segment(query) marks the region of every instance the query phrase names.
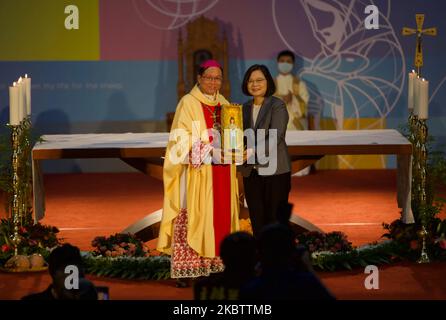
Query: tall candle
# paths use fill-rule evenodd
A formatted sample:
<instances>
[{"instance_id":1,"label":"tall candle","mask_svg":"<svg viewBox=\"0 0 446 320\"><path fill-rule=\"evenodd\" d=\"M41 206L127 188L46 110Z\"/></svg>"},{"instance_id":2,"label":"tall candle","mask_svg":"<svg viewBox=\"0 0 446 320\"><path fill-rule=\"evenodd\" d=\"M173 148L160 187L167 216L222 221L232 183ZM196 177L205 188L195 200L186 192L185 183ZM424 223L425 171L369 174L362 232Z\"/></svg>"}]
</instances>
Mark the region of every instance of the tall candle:
<instances>
[{"instance_id":1,"label":"tall candle","mask_svg":"<svg viewBox=\"0 0 446 320\"><path fill-rule=\"evenodd\" d=\"M9 87L9 119L9 124L12 125L19 125L20 122L19 117L19 109L18 105L19 95L19 90L16 84L16 81L12 84L14 85Z\"/></svg>"},{"instance_id":2,"label":"tall candle","mask_svg":"<svg viewBox=\"0 0 446 320\"><path fill-rule=\"evenodd\" d=\"M428 111L429 91L429 81L428 81L423 78L419 82L419 94L418 98L419 102L418 101L419 108L418 113L418 117L425 120L428 119Z\"/></svg>"},{"instance_id":3,"label":"tall candle","mask_svg":"<svg viewBox=\"0 0 446 320\"><path fill-rule=\"evenodd\" d=\"M414 115L418 116L419 110L419 103L418 105L419 99L419 86L420 78L417 76L414 80L414 112L413 110Z\"/></svg>"},{"instance_id":4,"label":"tall candle","mask_svg":"<svg viewBox=\"0 0 446 320\"><path fill-rule=\"evenodd\" d=\"M25 110L25 104L24 97L25 99L24 90L23 81L21 77L20 77L17 83L18 90L19 94L18 100L19 120L20 122L24 119L26 111Z\"/></svg>"},{"instance_id":5,"label":"tall candle","mask_svg":"<svg viewBox=\"0 0 446 320\"><path fill-rule=\"evenodd\" d=\"M409 73L408 84L408 106L409 110L413 110L414 108L414 92L415 82L417 75L415 71L413 69L411 73Z\"/></svg>"},{"instance_id":6,"label":"tall candle","mask_svg":"<svg viewBox=\"0 0 446 320\"><path fill-rule=\"evenodd\" d=\"M25 86L26 106L26 115L28 115L28 117L31 113L31 79L26 73L25 75L24 82Z\"/></svg>"}]
</instances>

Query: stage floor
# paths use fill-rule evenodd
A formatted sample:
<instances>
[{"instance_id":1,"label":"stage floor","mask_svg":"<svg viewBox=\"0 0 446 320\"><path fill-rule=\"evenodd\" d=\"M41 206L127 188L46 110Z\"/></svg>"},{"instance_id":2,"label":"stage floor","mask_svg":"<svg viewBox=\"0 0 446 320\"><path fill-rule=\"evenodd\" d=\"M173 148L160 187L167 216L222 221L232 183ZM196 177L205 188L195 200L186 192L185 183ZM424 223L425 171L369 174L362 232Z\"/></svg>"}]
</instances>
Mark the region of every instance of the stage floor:
<instances>
[{"instance_id":1,"label":"stage floor","mask_svg":"<svg viewBox=\"0 0 446 320\"><path fill-rule=\"evenodd\" d=\"M46 175L44 179L45 183L47 212L41 223L54 225L61 229L60 235L64 240L78 246L83 250L89 250L91 241L95 236L112 234L121 231L130 224L152 212L161 208L163 191L162 182L139 173L119 173L101 174L68 174ZM293 177L290 200L294 205L294 212L325 231L344 231L355 246L379 240L383 232L382 223L392 221L400 216L396 200L396 170L328 170L302 177ZM421 265L403 263L381 268L380 290L365 290L364 285L365 273L359 270L331 273L319 273L324 283L341 299L446 299L446 279L443 274L446 264L440 263ZM110 287L112 299L192 299L191 288L181 289L175 288L173 281L129 281L90 277L96 284ZM5 274L0 273L0 299L17 299L26 294L43 290L49 283L49 277L46 273L29 275ZM149 247L154 248L157 240L149 241Z\"/></svg>"},{"instance_id":2,"label":"stage floor","mask_svg":"<svg viewBox=\"0 0 446 320\"><path fill-rule=\"evenodd\" d=\"M163 195L163 186L161 181L138 173L117 173L109 174L103 173L91 174L51 174L44 177L46 197L46 214L41 223L55 225L61 229L61 237L85 250L90 249L91 240L98 235L108 235L122 230L127 226L162 207ZM328 170L302 177L293 177L290 200L294 205L294 212L326 232L336 230L345 232L355 246L379 240L383 233L382 222L390 222L401 216L396 201L396 170ZM153 247L155 240L149 244Z\"/></svg>"}]
</instances>

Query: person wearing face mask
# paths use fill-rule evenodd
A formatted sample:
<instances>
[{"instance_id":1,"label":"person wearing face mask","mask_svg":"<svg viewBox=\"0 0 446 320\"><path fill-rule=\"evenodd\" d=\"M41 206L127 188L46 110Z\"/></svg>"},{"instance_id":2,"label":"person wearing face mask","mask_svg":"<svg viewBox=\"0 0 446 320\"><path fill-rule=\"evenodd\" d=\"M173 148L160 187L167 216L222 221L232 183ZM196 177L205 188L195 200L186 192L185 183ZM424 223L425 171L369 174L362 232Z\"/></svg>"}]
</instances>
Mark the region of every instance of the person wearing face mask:
<instances>
[{"instance_id":1,"label":"person wearing face mask","mask_svg":"<svg viewBox=\"0 0 446 320\"><path fill-rule=\"evenodd\" d=\"M223 271L224 267L219 255L220 242L226 235L239 230L239 198L235 164L226 164L217 157L222 155L218 130L221 125L221 106L229 103L219 92L223 81L222 68L216 60L207 60L201 64L197 77L197 85L179 101L173 121L165 156L163 169L164 197L163 213L157 246L158 251L171 255L171 278L177 279L177 286L184 287L189 285L189 280Z\"/></svg>"},{"instance_id":2,"label":"person wearing face mask","mask_svg":"<svg viewBox=\"0 0 446 320\"><path fill-rule=\"evenodd\" d=\"M294 67L295 59L294 53L288 50L284 50L279 53L277 57L277 65L279 73L275 79L276 87L275 95L283 100L286 104L287 110L289 115L289 119L287 127L288 130L308 130L308 116L307 109L309 98L309 94L305 82L291 73ZM310 166L298 172L296 175L301 176L309 174L310 170Z\"/></svg>"},{"instance_id":3,"label":"person wearing face mask","mask_svg":"<svg viewBox=\"0 0 446 320\"><path fill-rule=\"evenodd\" d=\"M295 56L293 52L286 50L280 52L277 57L277 65L279 73L275 79L276 87L275 96L279 97L286 103L289 116L289 120L287 128L289 130L308 130L307 113L307 107L309 99L308 91L304 81L303 81L291 73L294 67L295 60Z\"/></svg>"}]
</instances>

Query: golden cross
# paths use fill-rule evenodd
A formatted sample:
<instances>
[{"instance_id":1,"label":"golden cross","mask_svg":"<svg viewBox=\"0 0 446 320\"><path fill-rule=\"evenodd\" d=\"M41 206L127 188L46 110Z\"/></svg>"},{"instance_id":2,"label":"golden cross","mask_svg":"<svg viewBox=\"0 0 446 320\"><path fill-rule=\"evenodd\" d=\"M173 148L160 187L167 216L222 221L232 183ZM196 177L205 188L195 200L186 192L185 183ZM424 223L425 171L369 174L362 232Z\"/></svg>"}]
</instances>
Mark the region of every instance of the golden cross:
<instances>
[{"instance_id":1,"label":"golden cross","mask_svg":"<svg viewBox=\"0 0 446 320\"><path fill-rule=\"evenodd\" d=\"M423 28L425 14L416 14L416 19L417 29L415 29L404 27L402 31L402 35L405 36L416 34L416 44L415 59L414 64L417 69L417 72L420 76L421 68L423 65L422 36L424 35L435 36L437 35L437 28L435 27L424 29Z\"/></svg>"}]
</instances>

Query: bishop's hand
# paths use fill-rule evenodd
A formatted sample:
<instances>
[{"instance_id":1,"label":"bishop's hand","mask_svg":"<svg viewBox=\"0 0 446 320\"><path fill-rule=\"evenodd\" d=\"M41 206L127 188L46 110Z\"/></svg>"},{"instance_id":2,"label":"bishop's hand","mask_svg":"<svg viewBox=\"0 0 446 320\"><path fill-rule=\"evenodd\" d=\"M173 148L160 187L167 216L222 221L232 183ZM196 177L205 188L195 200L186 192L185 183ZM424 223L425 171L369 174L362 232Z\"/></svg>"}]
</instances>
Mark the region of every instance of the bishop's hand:
<instances>
[{"instance_id":1,"label":"bishop's hand","mask_svg":"<svg viewBox=\"0 0 446 320\"><path fill-rule=\"evenodd\" d=\"M243 163L247 163L254 155L254 149L250 148L243 150Z\"/></svg>"}]
</instances>

